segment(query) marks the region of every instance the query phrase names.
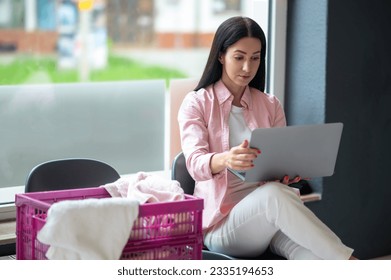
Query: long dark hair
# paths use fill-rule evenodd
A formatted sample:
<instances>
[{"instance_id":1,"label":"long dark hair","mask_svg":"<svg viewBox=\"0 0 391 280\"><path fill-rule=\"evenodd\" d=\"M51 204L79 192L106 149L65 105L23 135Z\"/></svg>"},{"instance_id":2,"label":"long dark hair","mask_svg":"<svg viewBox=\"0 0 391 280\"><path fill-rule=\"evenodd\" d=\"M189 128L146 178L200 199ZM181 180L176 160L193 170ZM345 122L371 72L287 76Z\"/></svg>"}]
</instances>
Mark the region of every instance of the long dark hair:
<instances>
[{"instance_id":1,"label":"long dark hair","mask_svg":"<svg viewBox=\"0 0 391 280\"><path fill-rule=\"evenodd\" d=\"M265 84L265 66L266 44L266 40L265 35L261 27L253 20L247 17L235 16L237 17L232 17L224 21L218 28L215 34L210 52L204 71L198 84L195 90L198 90L206 87L218 81L222 75L222 65L219 60L219 56L225 53L228 48L239 40L245 37L251 37L258 38L261 42L260 66L255 76L248 85L264 92Z\"/></svg>"}]
</instances>

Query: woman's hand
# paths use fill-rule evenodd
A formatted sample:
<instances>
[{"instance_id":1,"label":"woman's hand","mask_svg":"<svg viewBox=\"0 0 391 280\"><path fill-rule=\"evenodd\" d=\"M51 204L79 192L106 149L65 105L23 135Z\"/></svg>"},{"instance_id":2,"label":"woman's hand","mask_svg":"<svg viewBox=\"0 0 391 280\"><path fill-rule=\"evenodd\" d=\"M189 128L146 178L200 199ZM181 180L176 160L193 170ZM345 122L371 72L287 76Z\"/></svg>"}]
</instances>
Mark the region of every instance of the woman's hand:
<instances>
[{"instance_id":1,"label":"woman's hand","mask_svg":"<svg viewBox=\"0 0 391 280\"><path fill-rule=\"evenodd\" d=\"M253 160L257 158L258 154L262 153L258 149L254 148L250 148L248 140L244 140L239 146L233 147L232 147L228 153L226 160L226 167L237 170L241 170L242 171L251 169L254 165Z\"/></svg>"},{"instance_id":2,"label":"woman's hand","mask_svg":"<svg viewBox=\"0 0 391 280\"><path fill-rule=\"evenodd\" d=\"M244 140L240 145L233 147L227 152L216 154L212 157L211 161L211 165L212 173L216 174L227 168L243 171L251 169L254 166L253 161L261 152L261 151L255 148L250 148L248 140Z\"/></svg>"},{"instance_id":3,"label":"woman's hand","mask_svg":"<svg viewBox=\"0 0 391 280\"><path fill-rule=\"evenodd\" d=\"M279 181L283 184L287 185L295 183L299 183L297 182L301 181L301 177L299 176L294 177L296 178L290 179L289 176L285 175L287 176L285 176Z\"/></svg>"}]
</instances>

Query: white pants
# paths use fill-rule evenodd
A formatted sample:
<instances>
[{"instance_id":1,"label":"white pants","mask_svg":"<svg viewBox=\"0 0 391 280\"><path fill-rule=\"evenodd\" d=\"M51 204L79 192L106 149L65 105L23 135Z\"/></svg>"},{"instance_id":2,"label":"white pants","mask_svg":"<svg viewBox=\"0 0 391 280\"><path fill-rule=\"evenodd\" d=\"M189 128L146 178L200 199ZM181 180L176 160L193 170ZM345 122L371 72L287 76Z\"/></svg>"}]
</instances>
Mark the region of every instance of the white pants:
<instances>
[{"instance_id":1,"label":"white pants","mask_svg":"<svg viewBox=\"0 0 391 280\"><path fill-rule=\"evenodd\" d=\"M208 230L205 235L204 243L210 250L238 257L252 257L257 256L264 252L269 246L273 252L288 259L348 259L354 251L343 244L339 238L306 207L294 191L289 187L277 182L270 182L257 188L236 204L227 217Z\"/></svg>"}]
</instances>

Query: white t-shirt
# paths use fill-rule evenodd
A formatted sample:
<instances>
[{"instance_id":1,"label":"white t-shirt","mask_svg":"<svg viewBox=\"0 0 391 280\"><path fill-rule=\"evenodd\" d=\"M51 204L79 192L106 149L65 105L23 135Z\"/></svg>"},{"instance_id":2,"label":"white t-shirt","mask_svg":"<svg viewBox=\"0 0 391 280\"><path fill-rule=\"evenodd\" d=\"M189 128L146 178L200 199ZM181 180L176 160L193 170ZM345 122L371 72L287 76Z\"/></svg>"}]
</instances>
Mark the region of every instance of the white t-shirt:
<instances>
[{"instance_id":1,"label":"white t-shirt","mask_svg":"<svg viewBox=\"0 0 391 280\"><path fill-rule=\"evenodd\" d=\"M250 140L251 132L251 131L245 122L243 114L243 108L241 107L233 106L232 104L232 106L229 118L229 132L230 130L229 139L230 147L233 147L241 144L245 139Z\"/></svg>"}]
</instances>

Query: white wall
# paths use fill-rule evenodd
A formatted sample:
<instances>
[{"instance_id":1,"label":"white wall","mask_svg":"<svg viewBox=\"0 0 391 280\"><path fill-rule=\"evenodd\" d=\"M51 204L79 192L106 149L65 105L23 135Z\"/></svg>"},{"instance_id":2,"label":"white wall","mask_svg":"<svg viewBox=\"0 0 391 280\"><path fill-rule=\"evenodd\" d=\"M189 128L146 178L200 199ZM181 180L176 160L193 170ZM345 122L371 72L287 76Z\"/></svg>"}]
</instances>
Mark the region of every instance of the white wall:
<instances>
[{"instance_id":1,"label":"white wall","mask_svg":"<svg viewBox=\"0 0 391 280\"><path fill-rule=\"evenodd\" d=\"M268 37L268 32L269 10L269 0L249 0L247 1L243 1L242 7L243 11L243 14L250 17L256 21L261 27L265 33L267 39Z\"/></svg>"},{"instance_id":2,"label":"white wall","mask_svg":"<svg viewBox=\"0 0 391 280\"><path fill-rule=\"evenodd\" d=\"M195 28L194 12L196 0L155 0L155 28L156 32L192 32Z\"/></svg>"},{"instance_id":3,"label":"white wall","mask_svg":"<svg viewBox=\"0 0 391 280\"><path fill-rule=\"evenodd\" d=\"M155 28L156 32L165 32L169 33L174 32L184 33L185 32L193 32L197 31L204 33L214 33L222 21L232 16L238 15L238 13L233 12L229 12L222 14L213 14L213 0L156 0L155 5ZM262 27L266 32L267 30L268 0L242 0L242 10L240 14L254 18Z\"/></svg>"}]
</instances>

